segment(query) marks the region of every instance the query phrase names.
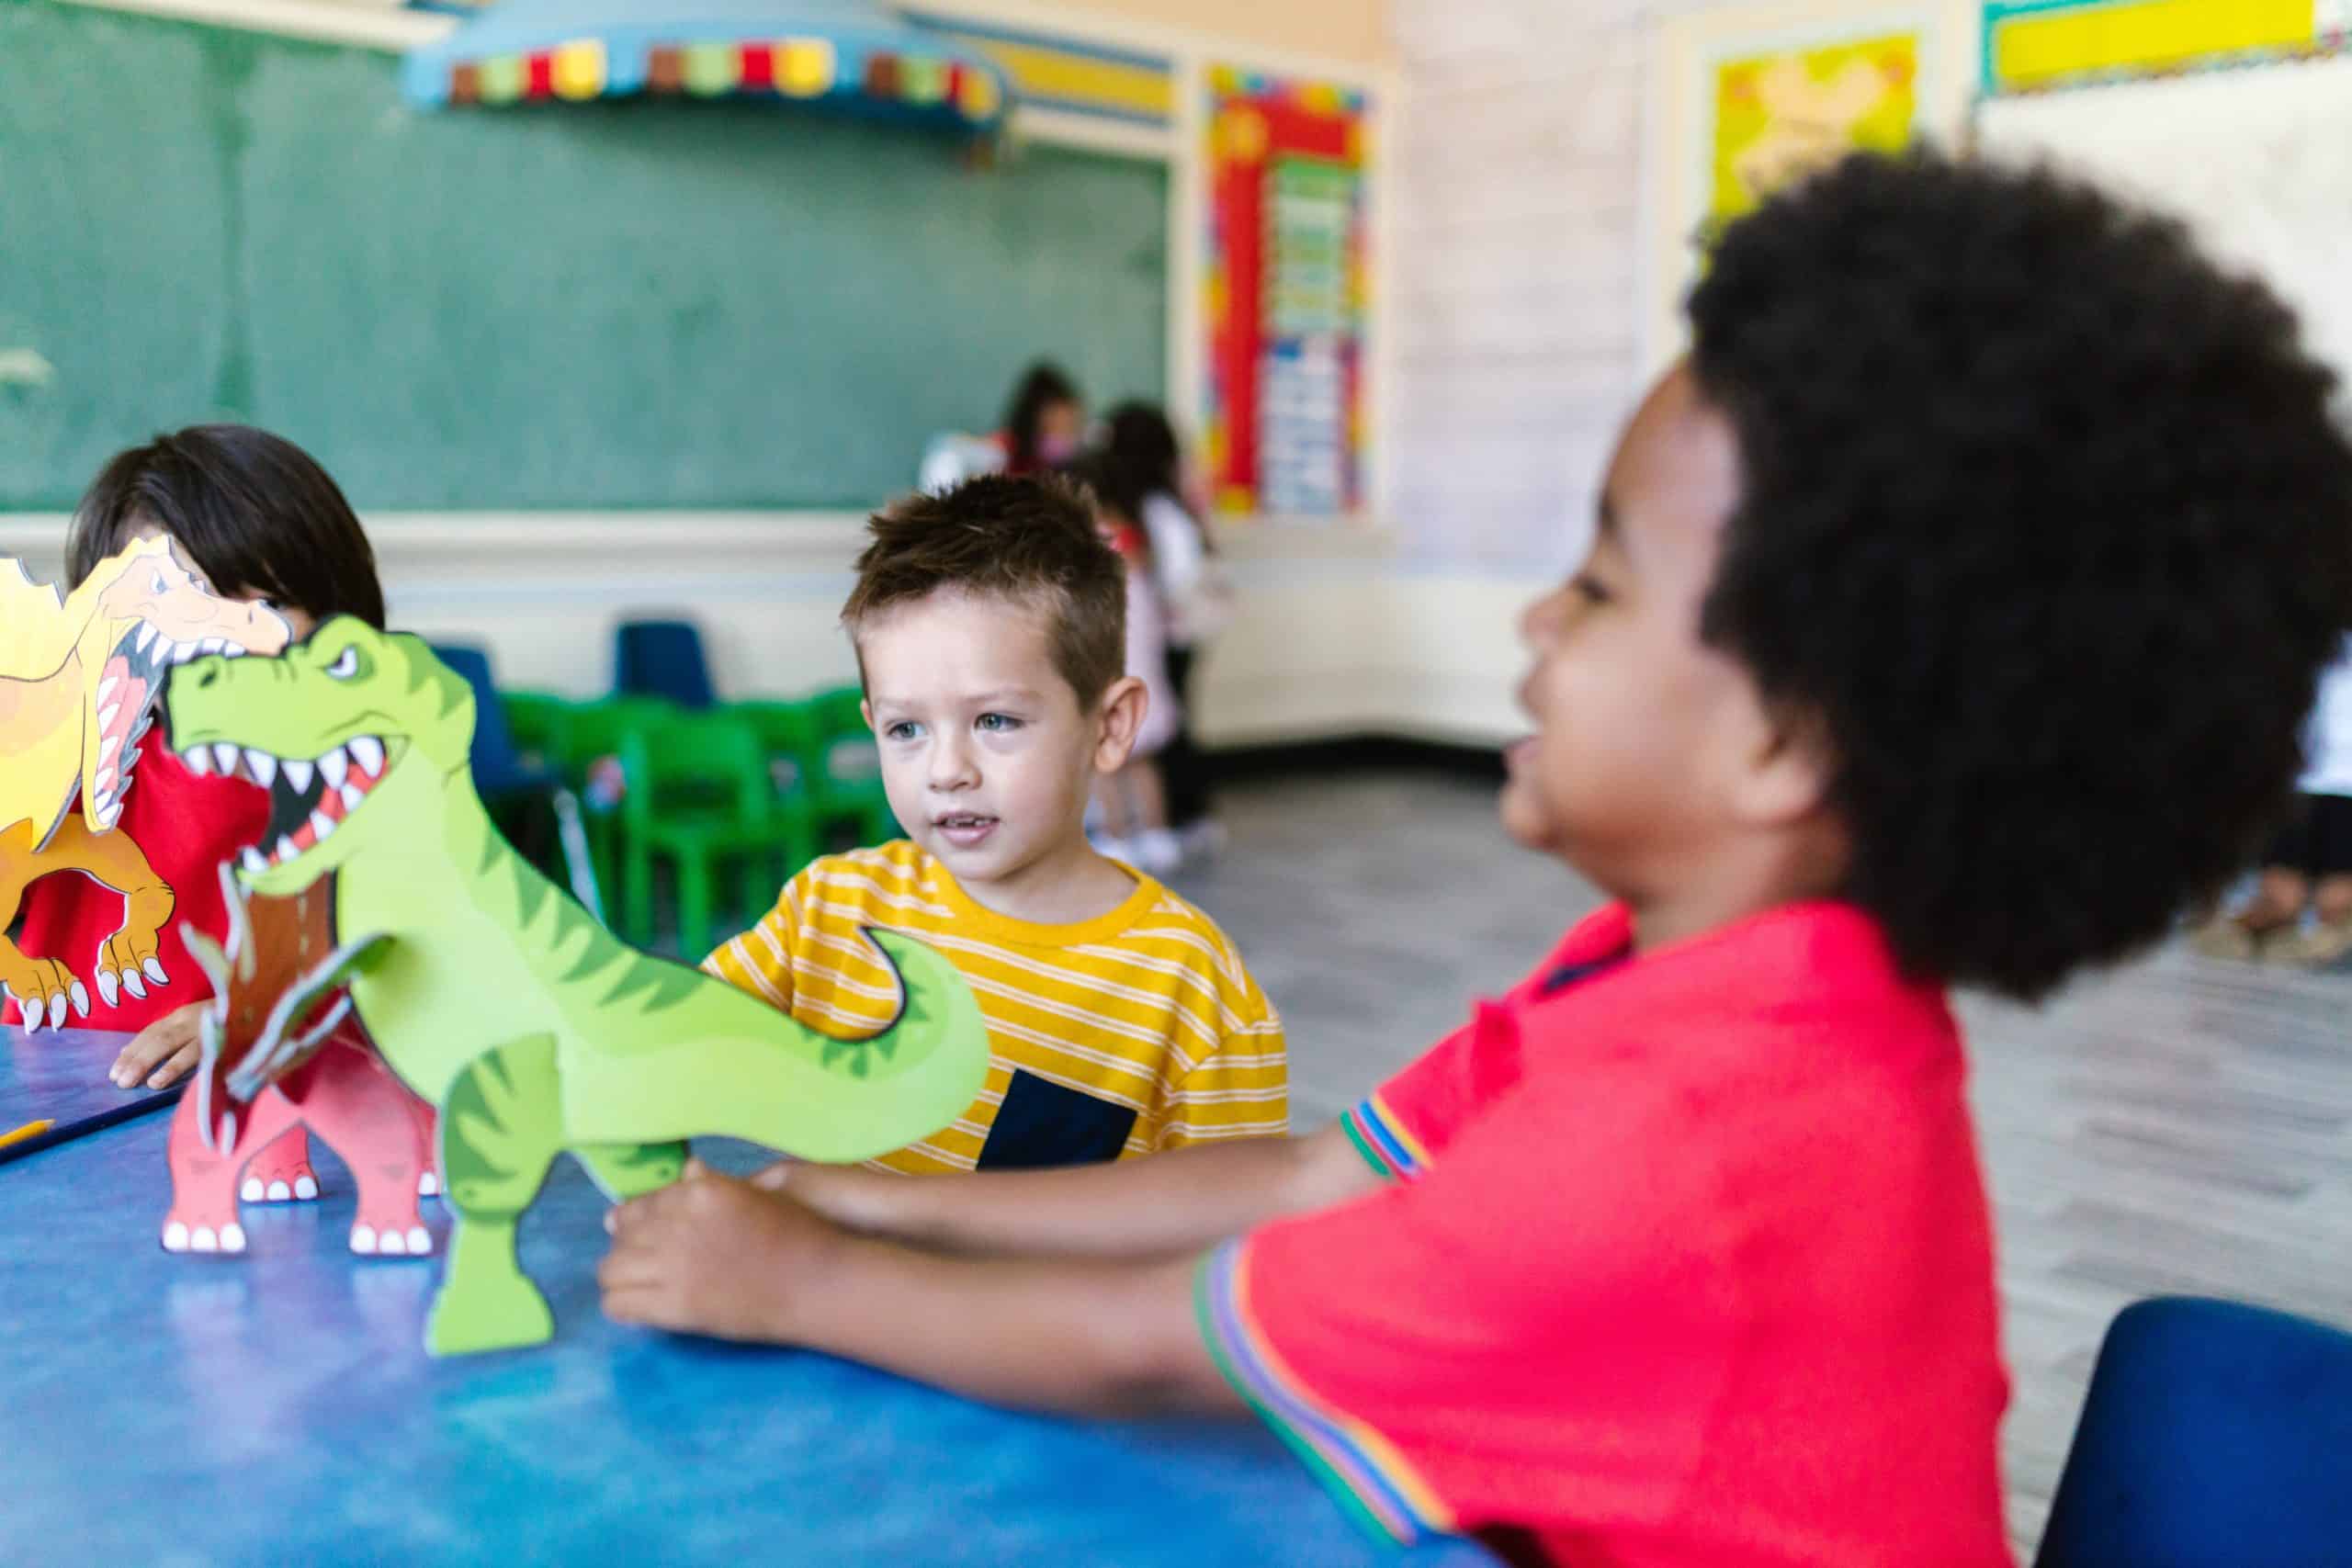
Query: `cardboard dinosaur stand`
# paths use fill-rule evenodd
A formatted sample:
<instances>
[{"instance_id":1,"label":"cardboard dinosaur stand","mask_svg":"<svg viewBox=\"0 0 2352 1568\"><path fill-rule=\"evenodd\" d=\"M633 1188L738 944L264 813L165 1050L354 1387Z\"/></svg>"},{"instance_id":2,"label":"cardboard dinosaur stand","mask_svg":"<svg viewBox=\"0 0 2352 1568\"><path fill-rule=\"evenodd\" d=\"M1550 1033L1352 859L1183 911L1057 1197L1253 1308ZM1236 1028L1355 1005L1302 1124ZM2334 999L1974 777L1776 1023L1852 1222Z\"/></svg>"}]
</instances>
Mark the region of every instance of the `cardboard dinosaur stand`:
<instances>
[{"instance_id":1,"label":"cardboard dinosaur stand","mask_svg":"<svg viewBox=\"0 0 2352 1568\"><path fill-rule=\"evenodd\" d=\"M0 556L0 987L20 1004L28 1034L93 1012L88 988L70 956L27 954L6 938L27 888L45 876L73 871L124 897L124 924L100 944L86 971L107 1009L169 982L157 941L175 907L175 895L118 822L166 677L175 665L203 655L275 654L289 640L287 623L268 609L217 597L175 553L168 538L136 540L100 565L68 595L30 581L17 559Z\"/></svg>"},{"instance_id":2,"label":"cardboard dinosaur stand","mask_svg":"<svg viewBox=\"0 0 2352 1568\"><path fill-rule=\"evenodd\" d=\"M275 773L272 828L231 872L232 928L222 946L187 932L220 990L204 1025L204 1058L189 1097L196 1148L175 1149L175 1178L232 1204L234 1170L295 1119L312 1126L353 1166L369 1250L413 1255L430 1243L413 1218L422 1129L399 1084L437 1107L440 1186L454 1217L446 1274L426 1325L427 1348L446 1355L537 1344L553 1332L547 1301L517 1267L514 1234L559 1153L570 1152L616 1201L676 1179L692 1135L732 1135L818 1161L865 1159L933 1133L963 1111L982 1088L989 1051L978 1007L954 966L925 946L888 932L868 934L900 979L901 1009L891 1025L867 1039L831 1038L691 967L642 954L620 942L511 850L490 822L468 771L475 709L470 689L419 640L339 617L277 659L198 658L174 671L165 700L172 742L192 764L259 756ZM347 1044L345 1009L364 1029L373 1051Z\"/></svg>"}]
</instances>

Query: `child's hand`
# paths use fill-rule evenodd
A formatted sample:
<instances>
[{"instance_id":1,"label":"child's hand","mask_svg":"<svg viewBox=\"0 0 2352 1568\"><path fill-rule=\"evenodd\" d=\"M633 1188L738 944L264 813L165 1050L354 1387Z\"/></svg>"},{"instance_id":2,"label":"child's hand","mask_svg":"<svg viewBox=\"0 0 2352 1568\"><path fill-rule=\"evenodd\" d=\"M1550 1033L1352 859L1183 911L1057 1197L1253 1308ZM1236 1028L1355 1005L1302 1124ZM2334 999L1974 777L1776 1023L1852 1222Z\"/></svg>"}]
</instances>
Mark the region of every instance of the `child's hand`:
<instances>
[{"instance_id":1,"label":"child's hand","mask_svg":"<svg viewBox=\"0 0 2352 1568\"><path fill-rule=\"evenodd\" d=\"M615 1321L745 1341L792 1342L791 1302L806 1276L821 1271L823 1257L839 1235L831 1225L789 1197L761 1190L692 1161L676 1184L617 1206L605 1220L614 1243L598 1269L604 1310Z\"/></svg>"},{"instance_id":2,"label":"child's hand","mask_svg":"<svg viewBox=\"0 0 2352 1568\"><path fill-rule=\"evenodd\" d=\"M801 1207L847 1231L865 1235L892 1235L898 1229L890 1200L912 1196L917 1185L899 1177L845 1166L833 1166L784 1159L756 1171L748 1179L751 1186L763 1192L786 1194Z\"/></svg>"},{"instance_id":3,"label":"child's hand","mask_svg":"<svg viewBox=\"0 0 2352 1568\"><path fill-rule=\"evenodd\" d=\"M198 1065L200 1055L199 1021L209 1001L197 1001L184 1006L149 1023L122 1049L108 1074L117 1088L164 1088L179 1079Z\"/></svg>"}]
</instances>

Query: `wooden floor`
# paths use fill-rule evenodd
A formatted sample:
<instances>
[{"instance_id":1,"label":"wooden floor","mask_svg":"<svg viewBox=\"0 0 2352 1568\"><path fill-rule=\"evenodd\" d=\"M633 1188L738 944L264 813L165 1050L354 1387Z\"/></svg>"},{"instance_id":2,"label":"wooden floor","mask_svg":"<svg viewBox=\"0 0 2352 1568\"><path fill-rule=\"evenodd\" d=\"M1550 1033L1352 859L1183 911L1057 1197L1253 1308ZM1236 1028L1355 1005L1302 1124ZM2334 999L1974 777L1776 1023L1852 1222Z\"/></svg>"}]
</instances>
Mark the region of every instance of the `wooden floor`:
<instances>
[{"instance_id":1,"label":"wooden floor","mask_svg":"<svg viewBox=\"0 0 2352 1568\"><path fill-rule=\"evenodd\" d=\"M2014 1399L2005 1435L2010 1529L2024 1559L2039 1537L2103 1327L2120 1307L2145 1294L2177 1292L2229 1295L2352 1324L2352 975L2316 976L2216 964L2175 947L2118 973L2087 979L2040 1011L1964 997L1980 1127L1996 1210ZM1286 1020L1294 1064L1295 1122L1317 1126L1462 1019L1467 997L1511 984L1597 896L1556 865L1510 847L1494 822L1491 787L1442 778L1385 777L1250 786L1225 797L1230 849L1215 865L1176 880L1226 926Z\"/></svg>"}]
</instances>

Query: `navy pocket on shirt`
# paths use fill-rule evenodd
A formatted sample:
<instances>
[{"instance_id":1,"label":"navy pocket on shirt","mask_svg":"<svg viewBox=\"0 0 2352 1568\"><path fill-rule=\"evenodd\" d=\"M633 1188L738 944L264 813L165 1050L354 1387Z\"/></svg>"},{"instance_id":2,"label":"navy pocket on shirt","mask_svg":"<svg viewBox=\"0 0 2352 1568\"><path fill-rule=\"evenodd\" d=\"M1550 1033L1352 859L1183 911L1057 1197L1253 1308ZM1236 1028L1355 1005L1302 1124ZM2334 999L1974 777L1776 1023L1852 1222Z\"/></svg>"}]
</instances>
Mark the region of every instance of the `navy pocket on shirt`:
<instances>
[{"instance_id":1,"label":"navy pocket on shirt","mask_svg":"<svg viewBox=\"0 0 2352 1568\"><path fill-rule=\"evenodd\" d=\"M1036 1168L1115 1160L1124 1148L1137 1117L1134 1110L1015 1069L977 1163L979 1169Z\"/></svg>"}]
</instances>

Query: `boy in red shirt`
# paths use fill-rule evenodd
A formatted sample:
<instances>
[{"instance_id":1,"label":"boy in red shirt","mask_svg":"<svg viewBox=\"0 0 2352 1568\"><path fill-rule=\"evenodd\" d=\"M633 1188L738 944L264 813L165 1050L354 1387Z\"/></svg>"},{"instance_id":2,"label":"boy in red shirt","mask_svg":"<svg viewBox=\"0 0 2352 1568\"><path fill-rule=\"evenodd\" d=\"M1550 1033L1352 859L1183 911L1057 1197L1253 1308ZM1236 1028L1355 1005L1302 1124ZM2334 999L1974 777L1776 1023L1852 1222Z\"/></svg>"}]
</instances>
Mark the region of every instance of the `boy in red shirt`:
<instances>
[{"instance_id":1,"label":"boy in red shirt","mask_svg":"<svg viewBox=\"0 0 2352 1568\"><path fill-rule=\"evenodd\" d=\"M826 1349L986 1398L1064 1410L1255 1409L1363 1519L1387 1534L1473 1533L1515 1561L1588 1564L2005 1563L1996 1438L2005 1398L1987 1217L1948 983L2038 999L2073 971L2143 947L2229 880L2294 783L2301 720L2352 613L2352 448L2329 420L2331 383L2269 294L2210 267L2181 232L2054 180L1919 157L1851 159L1727 231L1690 307L1694 345L1633 417L1610 469L1590 558L1524 621L1534 660L1521 694L1537 732L1510 750L1504 825L1614 895L1521 985L1319 1135L1079 1170L888 1182L851 1170L790 1165L743 1184L705 1173L615 1212L604 1302L617 1319Z\"/></svg>"}]
</instances>

